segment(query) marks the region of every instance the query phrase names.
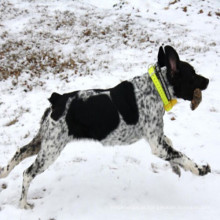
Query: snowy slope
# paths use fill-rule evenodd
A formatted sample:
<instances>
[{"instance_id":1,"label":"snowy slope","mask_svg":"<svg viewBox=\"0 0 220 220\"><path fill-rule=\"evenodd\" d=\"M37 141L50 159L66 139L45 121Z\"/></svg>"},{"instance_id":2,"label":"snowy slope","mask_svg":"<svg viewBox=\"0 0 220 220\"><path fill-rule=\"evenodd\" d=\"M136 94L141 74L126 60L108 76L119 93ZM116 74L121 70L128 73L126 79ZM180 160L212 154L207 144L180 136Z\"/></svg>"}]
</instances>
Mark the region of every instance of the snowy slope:
<instances>
[{"instance_id":1,"label":"snowy slope","mask_svg":"<svg viewBox=\"0 0 220 220\"><path fill-rule=\"evenodd\" d=\"M213 172L205 177L198 177L183 171L180 179L173 174L168 164L152 155L148 144L142 140L130 146L102 147L99 143L84 141L70 143L51 167L32 182L27 199L36 206L33 210L19 210L18 205L22 181L22 172L33 162L34 158L30 158L24 161L5 179L0 179L0 220L29 219L40 220L98 219L218 219L220 215L220 164L219 160L220 150L220 101L219 97L220 87L219 65L220 51L220 27L219 23L220 1L164 0L129 0L125 1L113 0L104 1L98 0L1 0L0 11L0 166L5 166L18 147L28 143L35 135L39 127L39 121L45 109L49 104L47 100L53 90L62 93L80 89L112 87L121 81L146 72L148 65L155 62L159 46L163 44L170 44L178 51L181 59L190 62L200 74L210 78L209 88L203 92L203 101L197 110L192 112L189 107L189 102L179 101L178 105L169 113L165 115L165 132L172 140L175 147L197 162L204 164L209 163Z\"/></svg>"}]
</instances>

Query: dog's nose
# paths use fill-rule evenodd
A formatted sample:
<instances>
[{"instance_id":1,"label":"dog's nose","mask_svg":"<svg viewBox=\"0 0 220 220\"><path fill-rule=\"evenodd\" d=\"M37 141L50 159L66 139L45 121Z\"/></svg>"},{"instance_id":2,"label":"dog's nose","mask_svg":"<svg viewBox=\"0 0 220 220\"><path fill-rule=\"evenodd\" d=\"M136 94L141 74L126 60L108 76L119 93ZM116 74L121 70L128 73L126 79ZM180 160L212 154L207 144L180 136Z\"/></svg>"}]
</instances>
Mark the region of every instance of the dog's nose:
<instances>
[{"instance_id":1,"label":"dog's nose","mask_svg":"<svg viewBox=\"0 0 220 220\"><path fill-rule=\"evenodd\" d=\"M203 89L206 89L207 88L209 83L209 79L206 79L205 77L205 88Z\"/></svg>"},{"instance_id":2,"label":"dog's nose","mask_svg":"<svg viewBox=\"0 0 220 220\"><path fill-rule=\"evenodd\" d=\"M199 89L204 90L208 87L209 81L210 80L204 77L200 78L201 82L200 80L200 86L197 88L201 88Z\"/></svg>"}]
</instances>

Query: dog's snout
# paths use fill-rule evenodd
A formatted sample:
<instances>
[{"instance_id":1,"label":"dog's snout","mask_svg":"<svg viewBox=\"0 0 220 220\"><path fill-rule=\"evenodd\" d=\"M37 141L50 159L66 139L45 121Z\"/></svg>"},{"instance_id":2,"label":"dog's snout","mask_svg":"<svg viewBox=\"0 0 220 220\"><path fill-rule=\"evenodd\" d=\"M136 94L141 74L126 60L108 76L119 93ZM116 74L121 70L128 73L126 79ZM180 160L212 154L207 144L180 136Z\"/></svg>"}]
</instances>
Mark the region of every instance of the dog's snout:
<instances>
[{"instance_id":1,"label":"dog's snout","mask_svg":"<svg viewBox=\"0 0 220 220\"><path fill-rule=\"evenodd\" d=\"M200 81L200 86L198 87L202 90L204 90L208 87L209 81L210 80L204 77L202 77ZM201 76L200 75L200 77L201 77Z\"/></svg>"}]
</instances>

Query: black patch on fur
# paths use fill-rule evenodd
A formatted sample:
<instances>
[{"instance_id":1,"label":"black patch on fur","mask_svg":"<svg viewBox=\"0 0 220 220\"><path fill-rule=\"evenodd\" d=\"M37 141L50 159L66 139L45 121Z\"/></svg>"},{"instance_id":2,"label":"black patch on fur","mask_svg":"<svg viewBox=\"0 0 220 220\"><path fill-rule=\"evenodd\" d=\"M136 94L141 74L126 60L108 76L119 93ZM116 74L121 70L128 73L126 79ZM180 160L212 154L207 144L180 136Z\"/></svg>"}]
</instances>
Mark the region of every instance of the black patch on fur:
<instances>
[{"instance_id":1,"label":"black patch on fur","mask_svg":"<svg viewBox=\"0 0 220 220\"><path fill-rule=\"evenodd\" d=\"M127 81L124 81L117 86L111 89L110 90L110 94L113 102L122 116L125 122L130 125L134 125L138 122L139 116L138 108L137 106L134 89L133 84Z\"/></svg>"},{"instance_id":2,"label":"black patch on fur","mask_svg":"<svg viewBox=\"0 0 220 220\"><path fill-rule=\"evenodd\" d=\"M69 108L68 112L66 116L66 122L68 126L69 131L69 135L72 135L77 138L89 138L97 140L101 140L105 138L110 132L117 128L119 124L119 115L117 110L115 106L112 102L109 96L104 94L97 94L99 95L92 96L85 100L77 98L72 101Z\"/></svg>"},{"instance_id":3,"label":"black patch on fur","mask_svg":"<svg viewBox=\"0 0 220 220\"><path fill-rule=\"evenodd\" d=\"M53 107L57 102L57 101L63 96L57 93L52 93L51 97L48 99L52 105Z\"/></svg>"},{"instance_id":4,"label":"black patch on fur","mask_svg":"<svg viewBox=\"0 0 220 220\"><path fill-rule=\"evenodd\" d=\"M63 114L66 108L66 104L68 99L71 97L76 97L77 91L70 93L68 93L61 95L57 93L53 93L49 99L48 99L50 102L52 106L52 111L51 116L53 120L57 121Z\"/></svg>"}]
</instances>

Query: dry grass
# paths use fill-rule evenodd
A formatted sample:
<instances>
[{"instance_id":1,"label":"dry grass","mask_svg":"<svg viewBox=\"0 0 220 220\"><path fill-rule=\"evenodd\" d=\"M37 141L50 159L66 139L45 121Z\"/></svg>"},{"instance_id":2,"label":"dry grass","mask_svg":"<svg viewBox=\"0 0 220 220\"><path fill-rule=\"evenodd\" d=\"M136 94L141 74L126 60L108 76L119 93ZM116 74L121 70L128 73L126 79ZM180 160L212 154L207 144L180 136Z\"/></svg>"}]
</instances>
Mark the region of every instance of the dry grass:
<instances>
[{"instance_id":1,"label":"dry grass","mask_svg":"<svg viewBox=\"0 0 220 220\"><path fill-rule=\"evenodd\" d=\"M109 56L111 50L128 50L132 49L145 50L150 47L150 51L157 50L161 43L160 36L155 35L157 28L167 33L163 43L170 43L181 48L180 45L176 45L169 39L175 39L184 33L186 36L189 31L184 29L180 26L166 23L158 23L158 20L148 18L144 19L138 15L136 11L130 12L121 11L121 7L126 7L126 2L122 1L114 6L112 11L106 10L105 14L97 9L84 5L79 5L73 1L74 6L70 5L69 10L54 10L43 4L35 0L24 0L28 4L32 5L26 9L12 4L7 0L2 0L0 6L0 81L13 77L12 84L15 87L18 83L25 86L26 90L32 90L34 86L40 86L44 85L44 81L49 74L53 74L57 77L68 82L69 78L74 75L87 75L92 74L96 71L106 73L111 72L117 62L117 58ZM137 60L132 64L128 63L126 57L120 66L126 71L131 71L131 66L135 67ZM170 2L166 10L173 5L177 5L181 1L175 0ZM4 20L10 21L12 26L5 26ZM195 50L204 49L203 45L194 48ZM21 25L19 27L13 26L13 22ZM189 5L182 10L188 11L190 7ZM25 79L20 79L20 75L25 75ZM165 31L172 28L173 32L167 32ZM217 12L212 15L219 16ZM149 29L147 24L151 24Z\"/></svg>"},{"instance_id":2,"label":"dry grass","mask_svg":"<svg viewBox=\"0 0 220 220\"><path fill-rule=\"evenodd\" d=\"M0 47L0 80L4 80L13 77L13 86L17 85L18 82L30 90L36 85L42 85L42 77L52 73L57 76L68 81L69 75L65 74L67 72L73 75L86 75L91 74L95 71L104 72L108 71L112 60L103 60L105 56L109 56L109 51L116 48L132 48L141 47L146 48L150 42L148 41L149 37L147 31L142 29L140 23L139 27L133 27L140 22L132 21L131 14L117 13L117 8L115 14L106 12L105 18L102 12L97 11L92 8L80 6L74 6L72 9L64 11L58 10L51 10L46 6L35 1L29 0L28 2L33 5L32 11L27 10L12 4L8 0L3 0L0 6L0 38L1 42ZM21 24L23 16L28 18L23 27L15 33L1 23L1 21L8 19L15 22L21 18ZM110 19L111 23L102 24L103 20L107 17L116 16L116 19ZM19 77L24 74L28 75L26 81L20 82ZM94 47L94 45L103 45L104 47L101 52L100 47ZM74 12L80 11L80 16ZM100 68L95 70L93 66ZM142 18L135 17L137 20ZM124 65L131 65L126 63Z\"/></svg>"}]
</instances>

